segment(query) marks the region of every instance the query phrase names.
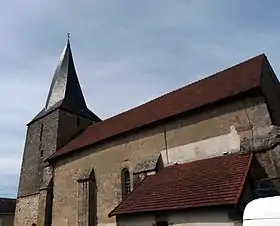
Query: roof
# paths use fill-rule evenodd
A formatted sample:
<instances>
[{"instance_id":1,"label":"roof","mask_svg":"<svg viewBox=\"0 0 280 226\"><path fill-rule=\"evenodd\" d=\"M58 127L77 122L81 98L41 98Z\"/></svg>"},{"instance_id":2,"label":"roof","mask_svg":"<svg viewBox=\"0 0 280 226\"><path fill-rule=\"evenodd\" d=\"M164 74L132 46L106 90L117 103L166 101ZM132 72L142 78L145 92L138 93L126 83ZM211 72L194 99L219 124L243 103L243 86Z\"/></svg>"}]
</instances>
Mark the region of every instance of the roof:
<instances>
[{"instance_id":1,"label":"roof","mask_svg":"<svg viewBox=\"0 0 280 226\"><path fill-rule=\"evenodd\" d=\"M97 123L90 126L78 136L52 155L49 159L52 159L65 154L98 142L137 128L186 112L208 105L247 91L251 90L260 86L261 75L263 63L266 59L266 55L262 54L230 68L217 73L211 76L164 95L142 105L120 114Z\"/></svg>"},{"instance_id":2,"label":"roof","mask_svg":"<svg viewBox=\"0 0 280 226\"><path fill-rule=\"evenodd\" d=\"M247 204L244 211L243 218L244 220L261 219L280 219L280 210L279 206L280 200L280 196L275 196L273 197L269 197L256 199Z\"/></svg>"},{"instance_id":3,"label":"roof","mask_svg":"<svg viewBox=\"0 0 280 226\"><path fill-rule=\"evenodd\" d=\"M70 41L68 40L60 58L60 61L55 71L53 78L48 95L45 107L29 124L48 114L54 110L58 108L62 108L70 111L90 119L94 121L101 121L95 114L90 111L87 107L77 75L71 50Z\"/></svg>"},{"instance_id":4,"label":"roof","mask_svg":"<svg viewBox=\"0 0 280 226\"><path fill-rule=\"evenodd\" d=\"M15 210L16 204L16 199L4 198L0 198L0 214L13 214Z\"/></svg>"},{"instance_id":5,"label":"roof","mask_svg":"<svg viewBox=\"0 0 280 226\"><path fill-rule=\"evenodd\" d=\"M181 209L200 207L238 204L249 169L253 155L241 155L238 153L227 156L223 156L170 166L163 169L155 175L147 176L121 203L108 215L110 216L123 214Z\"/></svg>"},{"instance_id":6,"label":"roof","mask_svg":"<svg viewBox=\"0 0 280 226\"><path fill-rule=\"evenodd\" d=\"M67 99L63 99L58 102L50 108L49 109L43 108L28 124L28 125L51 113L57 109L61 109L81 116L92 120L95 122L98 122L102 120L90 110L88 108L84 108L83 110L75 108L77 107L77 106Z\"/></svg>"}]
</instances>

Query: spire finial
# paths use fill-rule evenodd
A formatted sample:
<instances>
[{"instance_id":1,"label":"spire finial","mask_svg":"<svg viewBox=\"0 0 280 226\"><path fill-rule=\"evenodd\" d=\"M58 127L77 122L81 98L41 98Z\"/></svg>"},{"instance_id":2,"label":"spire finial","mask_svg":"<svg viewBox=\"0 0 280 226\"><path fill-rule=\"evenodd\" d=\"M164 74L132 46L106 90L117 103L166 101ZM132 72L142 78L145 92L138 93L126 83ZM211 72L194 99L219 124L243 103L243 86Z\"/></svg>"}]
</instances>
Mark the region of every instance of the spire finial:
<instances>
[{"instance_id":1,"label":"spire finial","mask_svg":"<svg viewBox=\"0 0 280 226\"><path fill-rule=\"evenodd\" d=\"M68 31L67 36L68 40L70 40L70 33Z\"/></svg>"}]
</instances>

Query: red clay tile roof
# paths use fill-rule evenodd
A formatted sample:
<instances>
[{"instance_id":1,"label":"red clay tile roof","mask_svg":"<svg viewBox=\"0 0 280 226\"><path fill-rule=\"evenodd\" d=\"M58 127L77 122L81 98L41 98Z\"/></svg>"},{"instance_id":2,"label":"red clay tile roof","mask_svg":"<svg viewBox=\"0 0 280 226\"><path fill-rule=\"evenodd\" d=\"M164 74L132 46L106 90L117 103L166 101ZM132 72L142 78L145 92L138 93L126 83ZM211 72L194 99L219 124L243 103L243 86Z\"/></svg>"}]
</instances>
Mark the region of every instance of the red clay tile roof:
<instances>
[{"instance_id":1,"label":"red clay tile roof","mask_svg":"<svg viewBox=\"0 0 280 226\"><path fill-rule=\"evenodd\" d=\"M157 174L151 176L147 176L117 207L108 216L131 213L169 210L189 208L224 205L232 205L237 204L241 195L243 188L252 159L252 155L241 155L239 153L226 156L216 157L208 159L170 166L165 168Z\"/></svg>"},{"instance_id":2,"label":"red clay tile roof","mask_svg":"<svg viewBox=\"0 0 280 226\"><path fill-rule=\"evenodd\" d=\"M266 60L266 56L262 54L230 68L217 73L211 76L184 87L176 90L130 110L90 126L82 133L59 150L54 153L50 158L51 159L72 151L76 150L95 143L120 134L149 124L188 111L193 110L198 108L250 90L260 86L260 81L263 62Z\"/></svg>"}]
</instances>

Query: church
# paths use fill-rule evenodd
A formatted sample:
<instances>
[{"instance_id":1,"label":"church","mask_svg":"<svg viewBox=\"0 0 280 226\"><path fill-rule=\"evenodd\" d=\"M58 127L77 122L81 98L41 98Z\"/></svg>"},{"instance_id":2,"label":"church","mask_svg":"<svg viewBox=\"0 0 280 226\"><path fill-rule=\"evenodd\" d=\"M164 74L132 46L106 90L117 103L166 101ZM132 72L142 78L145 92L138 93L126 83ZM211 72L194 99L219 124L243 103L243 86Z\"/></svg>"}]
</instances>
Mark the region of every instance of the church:
<instances>
[{"instance_id":1,"label":"church","mask_svg":"<svg viewBox=\"0 0 280 226\"><path fill-rule=\"evenodd\" d=\"M80 85L74 63L69 39L54 74L45 105L27 125L26 139L23 154L14 221L14 226L120 226L211 225L221 226L242 225L242 216L245 205L254 198L278 193L277 182L280 172L280 84L266 56L262 54L186 86L173 91L132 109L107 119L103 120L88 108Z\"/></svg>"}]
</instances>

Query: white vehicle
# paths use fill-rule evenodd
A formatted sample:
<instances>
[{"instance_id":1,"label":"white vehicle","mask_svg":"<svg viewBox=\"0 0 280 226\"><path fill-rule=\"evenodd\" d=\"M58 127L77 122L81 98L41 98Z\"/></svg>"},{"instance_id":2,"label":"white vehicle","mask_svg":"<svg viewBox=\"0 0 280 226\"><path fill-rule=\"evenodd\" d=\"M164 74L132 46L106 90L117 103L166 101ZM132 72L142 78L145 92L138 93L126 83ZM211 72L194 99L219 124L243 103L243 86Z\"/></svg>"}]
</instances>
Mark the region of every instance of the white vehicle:
<instances>
[{"instance_id":1,"label":"white vehicle","mask_svg":"<svg viewBox=\"0 0 280 226\"><path fill-rule=\"evenodd\" d=\"M256 199L247 204L244 211L243 218L243 226L280 226L280 196L274 196L272 197L262 198Z\"/></svg>"}]
</instances>

